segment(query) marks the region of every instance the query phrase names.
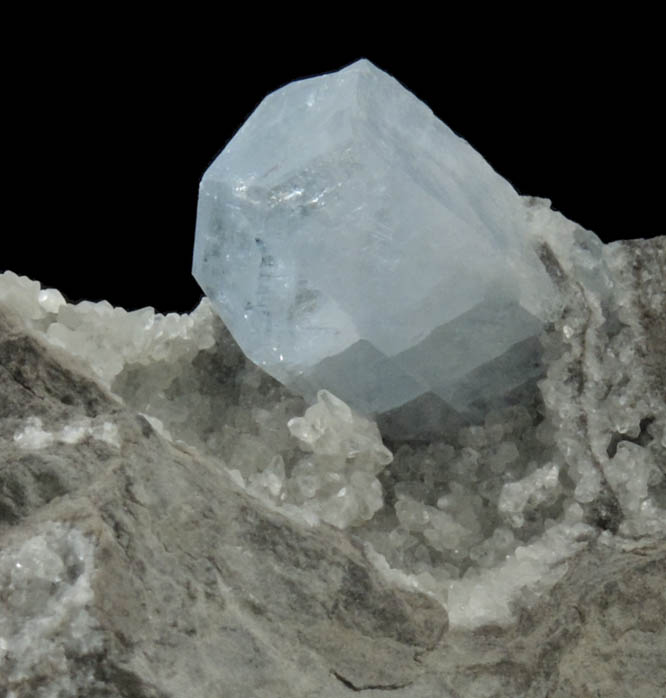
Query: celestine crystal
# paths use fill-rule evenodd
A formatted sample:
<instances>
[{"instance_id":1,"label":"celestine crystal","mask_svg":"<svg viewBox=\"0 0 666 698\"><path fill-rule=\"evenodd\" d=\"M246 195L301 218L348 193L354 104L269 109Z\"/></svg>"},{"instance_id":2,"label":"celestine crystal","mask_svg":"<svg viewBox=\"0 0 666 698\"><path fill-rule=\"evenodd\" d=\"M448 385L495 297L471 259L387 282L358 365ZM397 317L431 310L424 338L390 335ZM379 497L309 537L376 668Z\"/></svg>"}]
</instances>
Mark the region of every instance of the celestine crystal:
<instances>
[{"instance_id":1,"label":"celestine crystal","mask_svg":"<svg viewBox=\"0 0 666 698\"><path fill-rule=\"evenodd\" d=\"M362 413L391 413L407 403L436 414L476 421L543 375L537 339L555 294L549 277L530 244L527 208L520 196L469 144L451 131L428 107L392 77L363 59L338 72L292 83L267 96L208 169L201 181L193 269L195 277L248 357L286 385L312 399L318 389L326 389ZM389 419L387 423L405 429L405 422Z\"/></svg>"}]
</instances>

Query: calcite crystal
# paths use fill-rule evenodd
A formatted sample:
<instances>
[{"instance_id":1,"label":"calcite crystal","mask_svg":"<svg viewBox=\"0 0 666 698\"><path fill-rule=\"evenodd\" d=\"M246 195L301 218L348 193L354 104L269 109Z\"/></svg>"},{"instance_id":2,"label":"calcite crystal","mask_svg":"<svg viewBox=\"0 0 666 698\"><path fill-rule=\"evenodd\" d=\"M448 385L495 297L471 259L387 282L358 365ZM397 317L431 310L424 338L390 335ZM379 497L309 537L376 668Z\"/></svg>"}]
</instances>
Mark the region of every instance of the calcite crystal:
<instances>
[{"instance_id":1,"label":"calcite crystal","mask_svg":"<svg viewBox=\"0 0 666 698\"><path fill-rule=\"evenodd\" d=\"M552 283L529 243L527 209L518 194L467 142L456 135L400 83L365 59L335 73L295 82L267 96L205 173L200 186L193 274L250 360L311 400L318 389L327 389L361 412L378 414L425 400L435 409L479 420L487 408L501 406L506 395L542 374L536 338L553 299Z\"/></svg>"}]
</instances>

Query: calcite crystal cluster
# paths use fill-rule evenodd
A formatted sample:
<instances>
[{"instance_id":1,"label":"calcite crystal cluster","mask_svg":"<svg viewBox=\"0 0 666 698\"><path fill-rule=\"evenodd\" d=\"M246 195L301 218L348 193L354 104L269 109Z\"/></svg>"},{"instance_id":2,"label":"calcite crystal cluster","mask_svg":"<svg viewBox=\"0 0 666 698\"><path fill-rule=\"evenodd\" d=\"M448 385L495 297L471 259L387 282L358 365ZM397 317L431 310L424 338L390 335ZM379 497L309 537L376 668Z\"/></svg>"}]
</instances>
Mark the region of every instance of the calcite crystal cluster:
<instances>
[{"instance_id":1,"label":"calcite crystal cluster","mask_svg":"<svg viewBox=\"0 0 666 698\"><path fill-rule=\"evenodd\" d=\"M361 412L379 414L420 401L479 420L485 408L502 406L507 395L542 375L536 338L552 304L554 289L527 238L528 219L519 195L467 142L457 136L409 91L365 59L336 73L293 83L266 97L205 173L200 189L193 271L202 288L249 358L287 385L311 400L318 389L327 389Z\"/></svg>"}]
</instances>

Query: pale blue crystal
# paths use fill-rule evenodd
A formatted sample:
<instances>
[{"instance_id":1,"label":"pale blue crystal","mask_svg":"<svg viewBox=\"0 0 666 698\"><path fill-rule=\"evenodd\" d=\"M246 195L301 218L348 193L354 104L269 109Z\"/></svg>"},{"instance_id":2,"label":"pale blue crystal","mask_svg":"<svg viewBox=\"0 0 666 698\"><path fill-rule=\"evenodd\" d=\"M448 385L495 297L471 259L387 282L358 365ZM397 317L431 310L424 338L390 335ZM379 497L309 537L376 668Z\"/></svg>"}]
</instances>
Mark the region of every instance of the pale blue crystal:
<instances>
[{"instance_id":1,"label":"pale blue crystal","mask_svg":"<svg viewBox=\"0 0 666 698\"><path fill-rule=\"evenodd\" d=\"M547 277L527 242L526 208L518 195L467 142L457 136L407 89L365 59L338 72L289 84L266 97L204 174L200 187L193 274L248 357L284 383L308 396L325 387L360 411L382 413L428 396L472 417L541 372L534 342L543 318L542 298L551 292Z\"/></svg>"}]
</instances>

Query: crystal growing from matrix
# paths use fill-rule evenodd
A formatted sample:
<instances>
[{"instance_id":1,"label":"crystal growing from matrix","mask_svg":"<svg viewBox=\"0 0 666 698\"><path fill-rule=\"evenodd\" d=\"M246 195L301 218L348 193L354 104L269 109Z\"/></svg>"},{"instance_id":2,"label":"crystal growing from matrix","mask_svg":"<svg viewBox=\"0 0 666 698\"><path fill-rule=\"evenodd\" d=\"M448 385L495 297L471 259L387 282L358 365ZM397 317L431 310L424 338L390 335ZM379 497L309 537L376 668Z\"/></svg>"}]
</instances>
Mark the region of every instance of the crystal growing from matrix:
<instances>
[{"instance_id":1,"label":"crystal growing from matrix","mask_svg":"<svg viewBox=\"0 0 666 698\"><path fill-rule=\"evenodd\" d=\"M292 83L267 96L207 170L200 185L193 274L248 357L279 380L310 398L324 388L362 412L380 414L420 401L436 412L474 418L540 375L537 341L551 291L546 273L528 243L526 208L518 194L467 142L457 136L399 82L364 59L338 72Z\"/></svg>"}]
</instances>

